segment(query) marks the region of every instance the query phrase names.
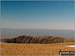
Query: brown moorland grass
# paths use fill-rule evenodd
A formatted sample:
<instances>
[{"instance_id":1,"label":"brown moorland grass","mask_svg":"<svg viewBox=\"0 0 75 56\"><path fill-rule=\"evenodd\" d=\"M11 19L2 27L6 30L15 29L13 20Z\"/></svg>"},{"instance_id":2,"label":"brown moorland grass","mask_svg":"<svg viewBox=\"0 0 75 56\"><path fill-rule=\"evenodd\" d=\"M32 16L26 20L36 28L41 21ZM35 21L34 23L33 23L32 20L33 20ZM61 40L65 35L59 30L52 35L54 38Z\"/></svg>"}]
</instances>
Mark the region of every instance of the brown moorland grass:
<instances>
[{"instance_id":1,"label":"brown moorland grass","mask_svg":"<svg viewBox=\"0 0 75 56\"><path fill-rule=\"evenodd\" d=\"M6 43L2 42L0 43L1 47L1 50L0 55L60 55L58 53L61 48L62 51L66 51L66 49L69 51L75 51L75 48L73 47L65 47L68 45L74 45L74 42L68 42L70 43L64 42L66 43L61 43L47 44L24 44L20 43L22 44L14 43Z\"/></svg>"}]
</instances>

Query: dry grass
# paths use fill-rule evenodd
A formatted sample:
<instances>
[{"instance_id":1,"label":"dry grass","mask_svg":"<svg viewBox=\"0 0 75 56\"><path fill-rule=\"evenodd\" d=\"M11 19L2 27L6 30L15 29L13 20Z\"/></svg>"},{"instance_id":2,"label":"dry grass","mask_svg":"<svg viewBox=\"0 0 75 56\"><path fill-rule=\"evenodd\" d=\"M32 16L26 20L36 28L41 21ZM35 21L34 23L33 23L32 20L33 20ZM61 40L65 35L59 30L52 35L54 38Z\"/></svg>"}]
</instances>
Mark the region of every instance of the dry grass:
<instances>
[{"instance_id":1,"label":"dry grass","mask_svg":"<svg viewBox=\"0 0 75 56\"><path fill-rule=\"evenodd\" d=\"M69 51L75 51L75 49L72 47L64 47L67 45L73 45L75 43L71 42L67 43L62 43L48 44L23 44L9 43L3 43L3 42L0 44L2 48L0 54L3 55L60 55L58 53L60 49L64 51L67 49Z\"/></svg>"}]
</instances>

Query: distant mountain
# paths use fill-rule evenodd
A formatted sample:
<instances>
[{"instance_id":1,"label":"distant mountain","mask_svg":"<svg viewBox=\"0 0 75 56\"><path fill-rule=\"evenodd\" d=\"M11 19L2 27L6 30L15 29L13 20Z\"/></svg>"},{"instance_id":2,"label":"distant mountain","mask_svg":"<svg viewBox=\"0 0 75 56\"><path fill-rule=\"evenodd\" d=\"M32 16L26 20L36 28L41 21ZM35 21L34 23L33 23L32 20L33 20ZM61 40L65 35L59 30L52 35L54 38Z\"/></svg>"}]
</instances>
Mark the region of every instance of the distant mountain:
<instances>
[{"instance_id":1,"label":"distant mountain","mask_svg":"<svg viewBox=\"0 0 75 56\"><path fill-rule=\"evenodd\" d=\"M43 44L41 43L46 44L55 43L68 42L70 42L70 41L71 40L71 41L72 42L75 40L73 40L70 39L69 41L68 40L68 39L63 38L59 37L49 36L41 36L37 37L29 36L20 36L15 38L14 38L7 41L5 42L12 43L38 43Z\"/></svg>"},{"instance_id":2,"label":"distant mountain","mask_svg":"<svg viewBox=\"0 0 75 56\"><path fill-rule=\"evenodd\" d=\"M0 39L0 42L5 42L11 40L7 38L4 39Z\"/></svg>"},{"instance_id":3,"label":"distant mountain","mask_svg":"<svg viewBox=\"0 0 75 56\"><path fill-rule=\"evenodd\" d=\"M7 41L5 42L12 43L57 43L64 42L64 38L57 37L51 36L43 36L39 37L27 36L20 36L15 38L14 38Z\"/></svg>"}]
</instances>

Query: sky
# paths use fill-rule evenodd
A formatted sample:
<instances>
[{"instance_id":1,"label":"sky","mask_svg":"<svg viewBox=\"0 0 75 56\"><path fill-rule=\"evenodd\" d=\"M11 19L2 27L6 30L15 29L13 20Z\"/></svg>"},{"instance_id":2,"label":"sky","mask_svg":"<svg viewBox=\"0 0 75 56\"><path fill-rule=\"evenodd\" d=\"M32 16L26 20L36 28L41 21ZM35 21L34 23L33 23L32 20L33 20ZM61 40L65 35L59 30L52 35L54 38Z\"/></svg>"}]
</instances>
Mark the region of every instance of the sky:
<instances>
[{"instance_id":1,"label":"sky","mask_svg":"<svg viewBox=\"0 0 75 56\"><path fill-rule=\"evenodd\" d=\"M0 0L3 1L75 1L73 0Z\"/></svg>"},{"instance_id":2,"label":"sky","mask_svg":"<svg viewBox=\"0 0 75 56\"><path fill-rule=\"evenodd\" d=\"M72 1L2 1L1 4L1 28L16 29L68 29L73 30L74 28L74 2Z\"/></svg>"}]
</instances>

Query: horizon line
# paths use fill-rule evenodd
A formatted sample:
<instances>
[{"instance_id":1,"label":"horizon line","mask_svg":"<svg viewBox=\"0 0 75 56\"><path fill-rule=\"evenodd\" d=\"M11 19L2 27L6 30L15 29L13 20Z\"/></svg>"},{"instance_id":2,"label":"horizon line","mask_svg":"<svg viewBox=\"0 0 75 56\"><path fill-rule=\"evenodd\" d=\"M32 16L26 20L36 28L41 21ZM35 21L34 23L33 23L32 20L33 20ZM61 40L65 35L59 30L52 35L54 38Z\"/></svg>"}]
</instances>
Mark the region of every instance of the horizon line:
<instances>
[{"instance_id":1,"label":"horizon line","mask_svg":"<svg viewBox=\"0 0 75 56\"><path fill-rule=\"evenodd\" d=\"M23 30L21 29L25 30L28 29L26 30L30 29L28 30L75 30L75 29L46 29L34 28L0 28L1 29L10 29L15 30L13 29L17 30L15 29L19 30Z\"/></svg>"}]
</instances>

